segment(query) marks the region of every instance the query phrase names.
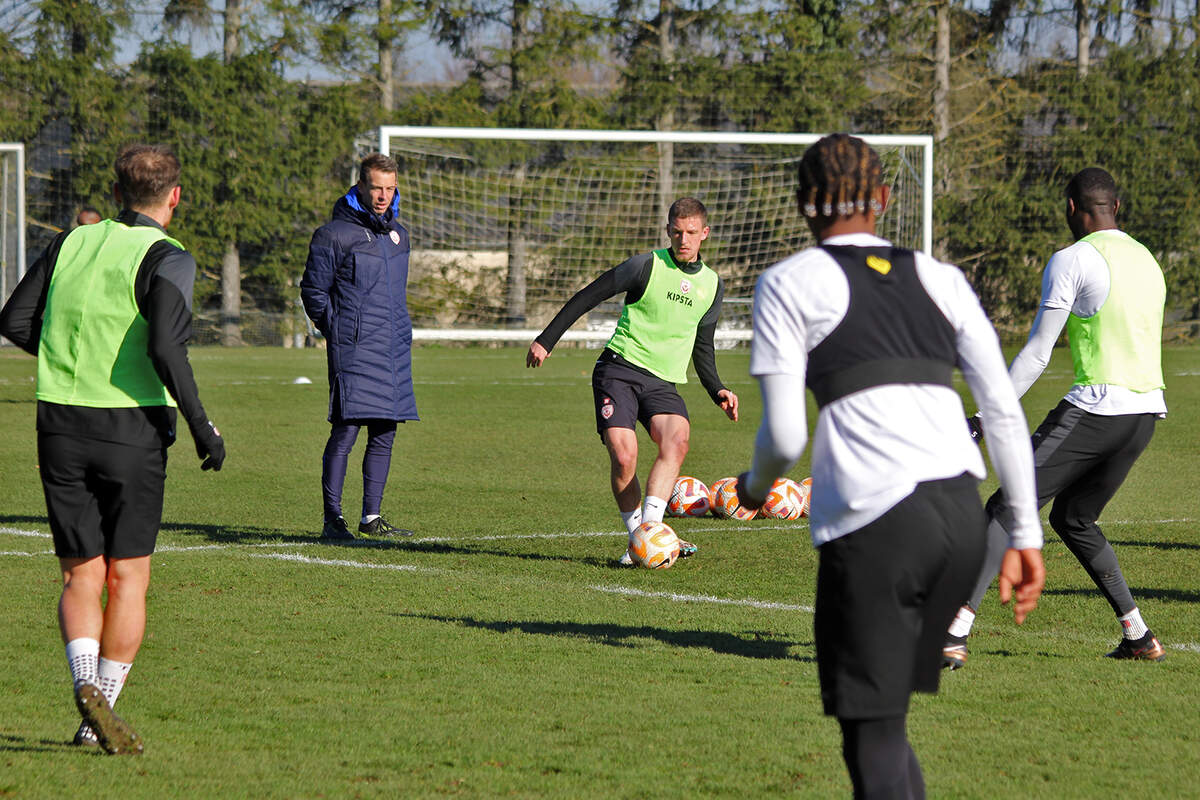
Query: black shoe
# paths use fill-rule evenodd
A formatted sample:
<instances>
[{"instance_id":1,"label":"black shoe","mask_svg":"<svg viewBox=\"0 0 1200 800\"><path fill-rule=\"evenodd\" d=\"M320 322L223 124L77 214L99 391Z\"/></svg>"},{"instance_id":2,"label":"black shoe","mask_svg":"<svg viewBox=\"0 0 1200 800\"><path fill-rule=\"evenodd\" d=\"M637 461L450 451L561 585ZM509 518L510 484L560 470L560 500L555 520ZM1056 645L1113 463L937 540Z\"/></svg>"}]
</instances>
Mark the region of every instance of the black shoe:
<instances>
[{"instance_id":1,"label":"black shoe","mask_svg":"<svg viewBox=\"0 0 1200 800\"><path fill-rule=\"evenodd\" d=\"M360 523L358 527L358 532L364 536L379 537L413 536L413 530L397 528L386 521L380 516L367 523Z\"/></svg>"},{"instance_id":2,"label":"black shoe","mask_svg":"<svg viewBox=\"0 0 1200 800\"><path fill-rule=\"evenodd\" d=\"M1118 646L1105 656L1110 658L1128 660L1143 660L1159 662L1166 658L1165 649L1156 637L1148 630L1145 635L1137 640L1123 638Z\"/></svg>"},{"instance_id":3,"label":"black shoe","mask_svg":"<svg viewBox=\"0 0 1200 800\"><path fill-rule=\"evenodd\" d=\"M326 520L321 534L321 538L327 540L354 540L357 538L349 530L343 517L339 516L331 520Z\"/></svg>"},{"instance_id":4,"label":"black shoe","mask_svg":"<svg viewBox=\"0 0 1200 800\"><path fill-rule=\"evenodd\" d=\"M965 636L958 636L948 635L943 650L942 667L951 671L959 669L965 666L968 656Z\"/></svg>"},{"instance_id":5,"label":"black shoe","mask_svg":"<svg viewBox=\"0 0 1200 800\"><path fill-rule=\"evenodd\" d=\"M120 717L115 714L100 689L91 683L82 683L75 688L76 705L84 720L95 733L101 747L109 754L142 754L143 744L137 733Z\"/></svg>"}]
</instances>

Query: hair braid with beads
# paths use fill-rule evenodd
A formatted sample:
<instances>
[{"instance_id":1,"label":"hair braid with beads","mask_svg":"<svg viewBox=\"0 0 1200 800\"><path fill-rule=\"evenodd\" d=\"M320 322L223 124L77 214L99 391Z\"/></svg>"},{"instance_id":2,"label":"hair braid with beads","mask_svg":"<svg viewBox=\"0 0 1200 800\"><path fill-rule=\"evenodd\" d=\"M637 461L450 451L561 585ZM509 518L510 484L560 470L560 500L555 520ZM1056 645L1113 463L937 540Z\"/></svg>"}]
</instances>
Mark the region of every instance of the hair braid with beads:
<instances>
[{"instance_id":1,"label":"hair braid with beads","mask_svg":"<svg viewBox=\"0 0 1200 800\"><path fill-rule=\"evenodd\" d=\"M833 218L865 213L869 207L877 215L883 210L874 196L878 188L883 185L882 166L877 153L861 139L842 133L825 136L807 149L801 161L798 170L798 198L803 216L810 218Z\"/></svg>"}]
</instances>

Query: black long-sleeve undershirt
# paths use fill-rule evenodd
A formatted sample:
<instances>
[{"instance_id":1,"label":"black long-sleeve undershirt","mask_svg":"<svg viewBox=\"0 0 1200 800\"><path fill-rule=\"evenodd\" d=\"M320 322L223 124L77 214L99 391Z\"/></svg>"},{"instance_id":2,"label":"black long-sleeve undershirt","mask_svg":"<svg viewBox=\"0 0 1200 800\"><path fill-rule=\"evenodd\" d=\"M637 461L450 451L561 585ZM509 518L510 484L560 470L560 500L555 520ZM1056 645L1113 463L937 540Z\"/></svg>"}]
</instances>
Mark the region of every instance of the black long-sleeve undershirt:
<instances>
[{"instance_id":1,"label":"black long-sleeve undershirt","mask_svg":"<svg viewBox=\"0 0 1200 800\"><path fill-rule=\"evenodd\" d=\"M653 253L644 253L633 257L601 275L570 298L535 341L550 352L565 332L583 315L605 301L623 292L625 305L636 303L642 296L649 282L653 264ZM716 368L714 338L723 298L723 281L719 278L713 302L698 324L691 357L698 378L714 403L720 403L718 392L726 388L722 383ZM681 270L689 274L696 274L702 267L698 261L686 264L675 263ZM639 371L649 373L643 368L624 359L618 354L608 351L615 360Z\"/></svg>"},{"instance_id":2,"label":"black long-sleeve undershirt","mask_svg":"<svg viewBox=\"0 0 1200 800\"><path fill-rule=\"evenodd\" d=\"M191 302L196 266L193 256L167 241L160 241L152 245L143 258L135 280L135 297L140 313L148 322L148 354L156 373L178 405L190 430L195 431L208 424L188 358L187 343L191 335ZM175 439L175 411L165 406L129 408L92 408L39 401L37 425L39 431L75 435L138 446L153 447L169 446ZM0 313L0 333L36 357L51 275L67 232L59 235L32 265ZM116 218L129 226L147 225L161 228L152 218L127 209Z\"/></svg>"}]
</instances>

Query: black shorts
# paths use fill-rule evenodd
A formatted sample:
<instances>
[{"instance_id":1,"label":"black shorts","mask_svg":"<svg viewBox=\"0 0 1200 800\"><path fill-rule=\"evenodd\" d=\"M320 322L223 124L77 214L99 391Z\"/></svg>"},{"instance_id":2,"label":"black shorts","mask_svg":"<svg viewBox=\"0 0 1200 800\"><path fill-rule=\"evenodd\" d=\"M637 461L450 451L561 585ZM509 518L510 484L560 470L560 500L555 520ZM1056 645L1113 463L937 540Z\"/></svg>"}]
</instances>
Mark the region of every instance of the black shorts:
<instances>
[{"instance_id":1,"label":"black shorts","mask_svg":"<svg viewBox=\"0 0 1200 800\"><path fill-rule=\"evenodd\" d=\"M593 373L592 383L597 431L602 437L605 430L611 428L625 428L634 429L639 421L648 431L651 417L661 414L673 414L688 418L686 405L672 383L621 364L602 360L596 363Z\"/></svg>"},{"instance_id":2,"label":"black shorts","mask_svg":"<svg viewBox=\"0 0 1200 800\"><path fill-rule=\"evenodd\" d=\"M877 719L904 716L912 691L936 693L941 670L942 649L949 624L972 589L983 561L986 544L986 519L973 476L965 475L956 478L922 483L910 495L878 519L856 531L820 546L814 630L824 713L844 719Z\"/></svg>"},{"instance_id":3,"label":"black shorts","mask_svg":"<svg viewBox=\"0 0 1200 800\"><path fill-rule=\"evenodd\" d=\"M129 558L149 555L153 552L161 519L167 454L166 449L142 448L69 435L38 432L38 451L41 476L56 555L61 558L91 558L102 555L112 558Z\"/></svg>"},{"instance_id":4,"label":"black shorts","mask_svg":"<svg viewBox=\"0 0 1200 800\"><path fill-rule=\"evenodd\" d=\"M1046 417L1032 436L1039 509L1054 500L1048 522L1075 553L1093 553L1107 542L1096 523L1108 502L1112 499L1154 434L1157 418L1153 413L1109 416L1092 414L1063 399ZM1013 527L1012 513L1002 491L998 490L987 502L987 512L1008 531Z\"/></svg>"}]
</instances>

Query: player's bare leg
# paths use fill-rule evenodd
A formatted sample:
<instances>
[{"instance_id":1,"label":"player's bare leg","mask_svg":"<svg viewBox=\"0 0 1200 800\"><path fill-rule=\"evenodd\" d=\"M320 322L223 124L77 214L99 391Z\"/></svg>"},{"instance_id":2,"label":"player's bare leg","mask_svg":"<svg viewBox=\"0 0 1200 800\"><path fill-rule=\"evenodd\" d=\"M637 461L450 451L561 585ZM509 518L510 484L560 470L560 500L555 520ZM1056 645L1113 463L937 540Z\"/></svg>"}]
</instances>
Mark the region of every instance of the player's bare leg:
<instances>
[{"instance_id":1,"label":"player's bare leg","mask_svg":"<svg viewBox=\"0 0 1200 800\"><path fill-rule=\"evenodd\" d=\"M103 623L102 593L106 582L107 564L101 555L89 559L73 558L62 558L59 563L63 573L63 588L58 609L60 628L64 644L83 637L100 641Z\"/></svg>"},{"instance_id":2,"label":"player's bare leg","mask_svg":"<svg viewBox=\"0 0 1200 800\"><path fill-rule=\"evenodd\" d=\"M150 556L110 560L107 579L108 597L104 612L103 634L101 638L101 655L112 660L129 663L133 661L143 640L146 623L146 598L150 577Z\"/></svg>"},{"instance_id":3,"label":"player's bare leg","mask_svg":"<svg viewBox=\"0 0 1200 800\"><path fill-rule=\"evenodd\" d=\"M619 509L623 513L631 512L640 506L641 492L636 472L638 455L638 444L635 430L625 428L610 428L604 431L603 440L610 456L610 476L611 488Z\"/></svg>"},{"instance_id":4,"label":"player's bare leg","mask_svg":"<svg viewBox=\"0 0 1200 800\"><path fill-rule=\"evenodd\" d=\"M603 440L610 457L610 479L611 487L623 523L630 534L638 527L642 520L640 485L636 474L638 451L636 431L626 428L609 428L604 431ZM634 563L627 549L618 560L622 566L630 566Z\"/></svg>"},{"instance_id":5,"label":"player's bare leg","mask_svg":"<svg viewBox=\"0 0 1200 800\"><path fill-rule=\"evenodd\" d=\"M674 414L657 414L651 417L649 429L651 438L658 446L658 454L650 470L647 482L646 498L643 510L643 521L662 521L664 512L673 490L681 468L690 446L690 423L685 416ZM696 553L696 546L680 539L680 557L687 557Z\"/></svg>"},{"instance_id":6,"label":"player's bare leg","mask_svg":"<svg viewBox=\"0 0 1200 800\"><path fill-rule=\"evenodd\" d=\"M140 646L145 630L145 597L149 582L150 556L106 561L102 556L89 559L59 559L64 575L64 587L59 606L59 622L64 642L68 644L68 657L80 641L92 641L102 662L127 670ZM128 724L113 712L111 702L100 686L102 682L93 667L78 675L73 663L76 705L85 723L76 735L76 742L85 743L81 734L93 733L103 748L111 754L142 753L142 741ZM102 592L108 587L108 604L101 605Z\"/></svg>"}]
</instances>

